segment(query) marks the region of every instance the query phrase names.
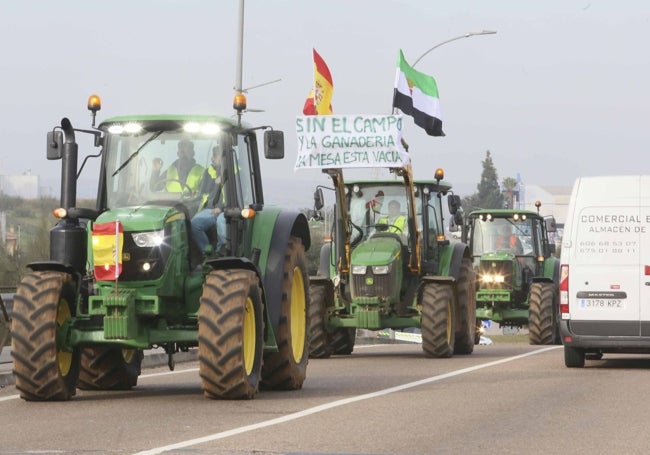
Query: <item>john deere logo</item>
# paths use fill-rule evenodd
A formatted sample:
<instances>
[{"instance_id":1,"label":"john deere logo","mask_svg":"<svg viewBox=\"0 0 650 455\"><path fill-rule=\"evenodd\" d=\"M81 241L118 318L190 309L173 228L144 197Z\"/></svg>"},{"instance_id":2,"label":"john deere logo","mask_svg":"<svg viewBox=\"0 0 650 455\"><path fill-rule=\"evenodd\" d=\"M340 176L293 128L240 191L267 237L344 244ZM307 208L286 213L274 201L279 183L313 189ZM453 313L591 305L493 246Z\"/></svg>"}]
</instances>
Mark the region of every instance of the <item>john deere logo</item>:
<instances>
[{"instance_id":1,"label":"john deere logo","mask_svg":"<svg viewBox=\"0 0 650 455\"><path fill-rule=\"evenodd\" d=\"M367 277L366 276L365 283L368 286L372 286L374 283L374 278L371 276Z\"/></svg>"}]
</instances>

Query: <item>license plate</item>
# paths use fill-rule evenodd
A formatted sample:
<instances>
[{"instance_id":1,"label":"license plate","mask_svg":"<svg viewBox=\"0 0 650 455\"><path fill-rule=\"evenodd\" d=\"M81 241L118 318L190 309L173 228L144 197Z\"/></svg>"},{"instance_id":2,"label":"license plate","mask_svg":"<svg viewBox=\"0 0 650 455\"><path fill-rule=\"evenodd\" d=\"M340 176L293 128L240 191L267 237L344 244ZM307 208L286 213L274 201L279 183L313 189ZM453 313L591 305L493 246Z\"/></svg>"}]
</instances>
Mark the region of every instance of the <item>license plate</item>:
<instances>
[{"instance_id":1,"label":"license plate","mask_svg":"<svg viewBox=\"0 0 650 455\"><path fill-rule=\"evenodd\" d=\"M580 308L587 309L625 309L625 300L621 299L580 299Z\"/></svg>"}]
</instances>

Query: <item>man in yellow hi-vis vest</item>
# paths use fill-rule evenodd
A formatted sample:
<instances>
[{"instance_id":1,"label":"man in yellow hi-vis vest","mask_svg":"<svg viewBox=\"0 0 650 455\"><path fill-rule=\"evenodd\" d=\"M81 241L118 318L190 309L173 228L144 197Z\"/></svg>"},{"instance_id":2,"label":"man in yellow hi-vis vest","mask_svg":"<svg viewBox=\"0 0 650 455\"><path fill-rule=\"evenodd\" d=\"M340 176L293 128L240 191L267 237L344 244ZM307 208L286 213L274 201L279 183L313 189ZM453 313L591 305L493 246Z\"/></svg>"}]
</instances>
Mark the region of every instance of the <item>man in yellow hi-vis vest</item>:
<instances>
[{"instance_id":1,"label":"man in yellow hi-vis vest","mask_svg":"<svg viewBox=\"0 0 650 455\"><path fill-rule=\"evenodd\" d=\"M178 142L178 159L171 164L164 173L161 173L163 162L160 158L153 159L150 187L153 191L165 190L169 192L184 192L189 190L192 194L196 194L198 190L204 170L203 166L197 164L194 158L194 145L192 141L185 139Z\"/></svg>"},{"instance_id":2,"label":"man in yellow hi-vis vest","mask_svg":"<svg viewBox=\"0 0 650 455\"><path fill-rule=\"evenodd\" d=\"M223 210L225 206L225 194L223 190L221 170L221 165L222 153L219 146L215 146L212 151L211 165L204 172L199 191L202 196L202 201L200 209L191 221L191 226L193 238L201 252L204 252L209 243L207 232L216 224L217 236L216 251L220 252L225 244L226 232L226 225Z\"/></svg>"},{"instance_id":3,"label":"man in yellow hi-vis vest","mask_svg":"<svg viewBox=\"0 0 650 455\"><path fill-rule=\"evenodd\" d=\"M379 219L377 224L387 224L388 226L387 232L402 234L406 234L406 217L400 214L400 203L396 200L391 200L388 205L388 216L384 216Z\"/></svg>"}]
</instances>

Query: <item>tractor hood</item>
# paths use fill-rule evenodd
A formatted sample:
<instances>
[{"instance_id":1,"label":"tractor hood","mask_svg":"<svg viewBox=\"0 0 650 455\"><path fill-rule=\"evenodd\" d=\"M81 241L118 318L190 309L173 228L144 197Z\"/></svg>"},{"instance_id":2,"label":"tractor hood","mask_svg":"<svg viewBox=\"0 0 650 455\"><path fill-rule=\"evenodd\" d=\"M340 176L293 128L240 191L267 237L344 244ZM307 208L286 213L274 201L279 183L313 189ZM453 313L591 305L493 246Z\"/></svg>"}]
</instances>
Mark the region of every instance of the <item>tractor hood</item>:
<instances>
[{"instance_id":1,"label":"tractor hood","mask_svg":"<svg viewBox=\"0 0 650 455\"><path fill-rule=\"evenodd\" d=\"M98 217L95 223L101 223L115 221L120 221L123 227L124 231L134 232L135 231L150 231L162 229L166 223L180 219L185 219L185 214L174 207L158 206L146 205L148 206L128 207L114 209L104 212Z\"/></svg>"},{"instance_id":2,"label":"tractor hood","mask_svg":"<svg viewBox=\"0 0 650 455\"><path fill-rule=\"evenodd\" d=\"M393 262L399 258L401 251L401 242L394 236L375 236L359 244L353 251L351 257L351 261L352 265L365 265L369 266L378 265L387 265Z\"/></svg>"}]
</instances>

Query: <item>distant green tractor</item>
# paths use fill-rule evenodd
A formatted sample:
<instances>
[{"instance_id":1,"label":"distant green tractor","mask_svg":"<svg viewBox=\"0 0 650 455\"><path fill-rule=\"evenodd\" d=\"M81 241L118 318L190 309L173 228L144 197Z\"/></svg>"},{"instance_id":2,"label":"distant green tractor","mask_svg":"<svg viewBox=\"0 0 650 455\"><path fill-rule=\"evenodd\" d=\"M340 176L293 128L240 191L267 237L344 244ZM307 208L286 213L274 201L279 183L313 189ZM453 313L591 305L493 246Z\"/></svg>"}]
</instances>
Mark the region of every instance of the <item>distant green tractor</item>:
<instances>
[{"instance_id":1,"label":"distant green tractor","mask_svg":"<svg viewBox=\"0 0 650 455\"><path fill-rule=\"evenodd\" d=\"M420 328L422 336L422 348L428 355L439 358L471 353L474 349L476 326L474 296L475 276L467 246L461 243L451 243L444 235L443 202L446 197L452 215L459 213L460 198L450 193L451 185L443 180L442 171L436 173L436 180L413 181L410 166L390 170L399 178L367 181L343 181L342 169L326 170L334 183L336 200L331 242L323 246L318 274L311 277L310 287L311 297L311 333L310 356L324 359L333 354L350 354L354 347L356 329L378 330ZM316 191L316 210L323 206L322 188Z\"/></svg>"},{"instance_id":2,"label":"distant green tractor","mask_svg":"<svg viewBox=\"0 0 650 455\"><path fill-rule=\"evenodd\" d=\"M529 340L531 344L550 344L559 343L559 315L558 296L559 260L553 256L554 244L549 244L548 233L555 231L555 220L551 217L545 218L532 211L514 210L479 210L469 213L463 231L463 241L468 243L477 275L476 316L479 321L495 321L502 327L520 328L527 326L529 330Z\"/></svg>"},{"instance_id":3,"label":"distant green tractor","mask_svg":"<svg viewBox=\"0 0 650 455\"><path fill-rule=\"evenodd\" d=\"M50 233L50 261L29 264L30 271L18 286L14 300L12 344L16 385L25 401L69 400L77 388L98 390L129 389L137 384L144 349L163 347L173 369L173 353L197 348L202 389L207 397L222 399L252 399L260 388L289 390L302 388L308 361L308 273L305 255L311 241L305 215L264 205L256 131L228 118L208 115L143 115L110 118L94 129L94 117L100 106L98 97L92 96L88 104L93 114L93 130L74 129L66 117L48 135L47 158L62 160L61 208L55 211L60 220ZM179 157L185 140L193 143L194 177L199 177L217 149L223 153L221 168L222 198L226 229L225 248L218 255L198 249L189 223L204 199L185 180L168 171L162 180L152 179L153 163L163 161L166 168ZM91 134L100 153L88 157L100 157L96 209L76 208L77 178L87 161L78 170L76 132ZM284 157L283 132L269 130L264 133L265 156L272 159ZM241 93L234 100L239 116L246 105Z\"/></svg>"}]
</instances>

